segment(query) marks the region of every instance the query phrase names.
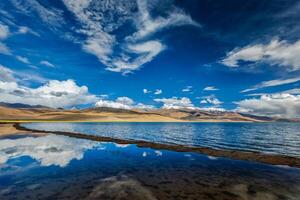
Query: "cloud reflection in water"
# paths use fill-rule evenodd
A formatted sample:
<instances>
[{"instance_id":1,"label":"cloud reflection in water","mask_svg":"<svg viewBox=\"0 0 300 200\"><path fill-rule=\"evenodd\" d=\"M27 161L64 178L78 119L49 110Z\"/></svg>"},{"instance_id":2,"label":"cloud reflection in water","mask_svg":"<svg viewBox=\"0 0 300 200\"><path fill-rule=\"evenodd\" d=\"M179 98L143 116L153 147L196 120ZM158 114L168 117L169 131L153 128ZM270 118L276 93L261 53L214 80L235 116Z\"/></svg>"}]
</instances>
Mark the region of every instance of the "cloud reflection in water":
<instances>
[{"instance_id":1,"label":"cloud reflection in water","mask_svg":"<svg viewBox=\"0 0 300 200\"><path fill-rule=\"evenodd\" d=\"M64 136L54 135L46 135L48 136L36 137L29 137L17 139L8 139L0 140L0 165L6 164L10 159L17 158L24 156L28 156L35 160L39 162L41 166L49 166L53 165L63 167L67 166L74 159L78 160L82 159L86 150L96 148L103 148L101 143L92 141L84 140L80 140Z\"/></svg>"}]
</instances>

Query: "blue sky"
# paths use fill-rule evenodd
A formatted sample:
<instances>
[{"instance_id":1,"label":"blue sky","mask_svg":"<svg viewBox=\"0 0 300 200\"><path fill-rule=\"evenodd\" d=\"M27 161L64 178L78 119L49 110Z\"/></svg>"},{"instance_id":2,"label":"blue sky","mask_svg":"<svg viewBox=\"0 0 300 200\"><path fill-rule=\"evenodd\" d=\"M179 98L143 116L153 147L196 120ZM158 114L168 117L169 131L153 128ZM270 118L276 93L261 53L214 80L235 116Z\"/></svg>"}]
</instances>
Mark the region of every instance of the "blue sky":
<instances>
[{"instance_id":1,"label":"blue sky","mask_svg":"<svg viewBox=\"0 0 300 200\"><path fill-rule=\"evenodd\" d=\"M222 1L218 0L211 1L139 0L118 1L74 0L8 0L0 2L0 101L12 103L26 103L32 105L40 104L53 107L80 108L94 105L123 108L181 108L219 110L233 110L253 114L292 117L300 117L300 27L299 23L300 11L300 1L258 0L241 1L237 0Z\"/></svg>"}]
</instances>

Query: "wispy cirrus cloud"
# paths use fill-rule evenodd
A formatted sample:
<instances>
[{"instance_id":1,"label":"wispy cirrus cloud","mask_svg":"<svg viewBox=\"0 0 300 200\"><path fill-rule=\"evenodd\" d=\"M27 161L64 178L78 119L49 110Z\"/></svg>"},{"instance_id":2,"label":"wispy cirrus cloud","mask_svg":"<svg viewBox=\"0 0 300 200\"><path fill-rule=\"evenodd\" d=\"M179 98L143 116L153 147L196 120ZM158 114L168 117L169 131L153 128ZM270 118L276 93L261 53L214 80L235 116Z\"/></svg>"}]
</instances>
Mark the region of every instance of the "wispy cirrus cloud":
<instances>
[{"instance_id":1,"label":"wispy cirrus cloud","mask_svg":"<svg viewBox=\"0 0 300 200\"><path fill-rule=\"evenodd\" d=\"M254 86L250 88L246 89L240 92L244 93L260 89L270 87L282 85L288 84L295 83L300 81L300 77L293 77L295 78L283 79L277 79L266 81L265 81Z\"/></svg>"},{"instance_id":2,"label":"wispy cirrus cloud","mask_svg":"<svg viewBox=\"0 0 300 200\"><path fill-rule=\"evenodd\" d=\"M11 0L11 2L17 10L19 12L25 15L30 16L38 16L47 26L49 28L53 30L57 30L57 28L62 26L66 23L63 17L63 11L53 7L45 6L43 4L36 0Z\"/></svg>"},{"instance_id":3,"label":"wispy cirrus cloud","mask_svg":"<svg viewBox=\"0 0 300 200\"><path fill-rule=\"evenodd\" d=\"M214 86L208 86L204 88L203 91L215 91L220 90Z\"/></svg>"},{"instance_id":4,"label":"wispy cirrus cloud","mask_svg":"<svg viewBox=\"0 0 300 200\"><path fill-rule=\"evenodd\" d=\"M159 39L151 39L149 38L159 31L171 27L185 25L199 26L199 24L192 20L190 16L182 11L181 9L175 8L167 12L165 17L159 16L155 18L151 17L150 9L148 5L148 1L140 0L135 1L131 0L125 4L119 1L72 0L63 0L69 11L72 12L81 25L76 31L86 36L85 40L81 42L83 49L87 52L93 54L105 65L107 70L116 72L120 72L125 74L138 69L145 64L153 60L161 52L166 49L166 45L162 43ZM134 25L134 31L122 37L112 33L129 22Z\"/></svg>"},{"instance_id":5,"label":"wispy cirrus cloud","mask_svg":"<svg viewBox=\"0 0 300 200\"><path fill-rule=\"evenodd\" d=\"M12 55L11 50L10 51L9 47L6 47L8 46L0 41L0 54L8 55Z\"/></svg>"},{"instance_id":6,"label":"wispy cirrus cloud","mask_svg":"<svg viewBox=\"0 0 300 200\"><path fill-rule=\"evenodd\" d=\"M237 48L227 53L226 57L220 62L229 67L239 67L239 61L267 63L271 65L278 65L284 67L286 70L291 71L300 70L300 40L293 42L289 42L284 40L274 39L267 44L255 44L240 48Z\"/></svg>"},{"instance_id":7,"label":"wispy cirrus cloud","mask_svg":"<svg viewBox=\"0 0 300 200\"><path fill-rule=\"evenodd\" d=\"M31 34L39 37L40 35L40 34L34 31L28 27L26 26L21 26L17 28L19 29L18 30L17 33L20 34Z\"/></svg>"},{"instance_id":8,"label":"wispy cirrus cloud","mask_svg":"<svg viewBox=\"0 0 300 200\"><path fill-rule=\"evenodd\" d=\"M10 34L10 31L8 26L0 23L0 54L9 55L11 55L11 51L7 46L6 44L2 42L3 40L7 39Z\"/></svg>"},{"instance_id":9,"label":"wispy cirrus cloud","mask_svg":"<svg viewBox=\"0 0 300 200\"><path fill-rule=\"evenodd\" d=\"M170 3L169 8L161 15L154 15L155 11L159 5L159 1L136 0L120 1L102 0L104 1L90 0L62 0L67 10L46 4L36 0L12 0L12 3L18 12L31 17L37 16L46 24L48 28L59 35L59 36L72 41L80 45L85 52L95 55L101 63L105 65L107 70L126 74L137 70L147 63L150 62L163 51L168 48L159 37L155 37L155 34L169 28L178 26L189 25L199 27L201 26L192 19L190 15ZM36 35L40 34L25 26L20 26L18 33L31 33ZM5 46L0 47L1 52L8 54L10 50ZM128 31L119 34L118 29L123 29L126 25ZM70 21L74 20L78 22L69 26ZM72 17L66 17L66 12L70 12Z\"/></svg>"},{"instance_id":10,"label":"wispy cirrus cloud","mask_svg":"<svg viewBox=\"0 0 300 200\"><path fill-rule=\"evenodd\" d=\"M9 27L5 25L0 23L0 40L6 39L9 35L10 34Z\"/></svg>"},{"instance_id":11,"label":"wispy cirrus cloud","mask_svg":"<svg viewBox=\"0 0 300 200\"><path fill-rule=\"evenodd\" d=\"M43 60L39 62L41 63L40 64L45 66L55 68L55 65L49 62L50 61Z\"/></svg>"},{"instance_id":12,"label":"wispy cirrus cloud","mask_svg":"<svg viewBox=\"0 0 300 200\"><path fill-rule=\"evenodd\" d=\"M282 94L289 94L296 95L300 95L300 88L292 88L294 89L290 89L282 91L281 91L270 93L255 93L247 94L246 96L254 97L266 95Z\"/></svg>"},{"instance_id":13,"label":"wispy cirrus cloud","mask_svg":"<svg viewBox=\"0 0 300 200\"><path fill-rule=\"evenodd\" d=\"M2 65L0 65L0 81L7 82L21 82L23 83L28 82L45 83L50 80L38 74L30 71L25 70L25 71L20 70L18 71L14 71Z\"/></svg>"},{"instance_id":14,"label":"wispy cirrus cloud","mask_svg":"<svg viewBox=\"0 0 300 200\"><path fill-rule=\"evenodd\" d=\"M5 66L0 65L0 81L9 82L11 82L16 81L16 80L13 74L13 71L8 68L4 67Z\"/></svg>"},{"instance_id":15,"label":"wispy cirrus cloud","mask_svg":"<svg viewBox=\"0 0 300 200\"><path fill-rule=\"evenodd\" d=\"M25 63L26 64L30 64L30 62L28 58L21 56L16 56L16 59L20 61L21 62Z\"/></svg>"},{"instance_id":16,"label":"wispy cirrus cloud","mask_svg":"<svg viewBox=\"0 0 300 200\"><path fill-rule=\"evenodd\" d=\"M183 91L181 92L191 92L193 87L191 86L187 86L181 90Z\"/></svg>"},{"instance_id":17,"label":"wispy cirrus cloud","mask_svg":"<svg viewBox=\"0 0 300 200\"><path fill-rule=\"evenodd\" d=\"M127 37L126 39L135 41L138 40L143 39L148 36L169 27L175 26L188 25L186 24L197 26L201 26L196 22L188 15L182 10L178 8L174 8L173 10L168 12L168 16L166 17L159 16L155 18L151 17L151 13L150 13L147 0L137 0L137 4L139 12L138 11L138 16L134 21L137 31L132 35Z\"/></svg>"}]
</instances>

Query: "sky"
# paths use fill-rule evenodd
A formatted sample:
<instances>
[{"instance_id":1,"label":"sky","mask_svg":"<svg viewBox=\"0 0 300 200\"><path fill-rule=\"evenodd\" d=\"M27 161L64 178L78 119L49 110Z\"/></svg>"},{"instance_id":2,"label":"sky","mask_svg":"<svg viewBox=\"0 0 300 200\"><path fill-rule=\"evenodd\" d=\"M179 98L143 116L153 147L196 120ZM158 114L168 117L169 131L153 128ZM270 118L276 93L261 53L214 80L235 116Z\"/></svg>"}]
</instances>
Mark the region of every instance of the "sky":
<instances>
[{"instance_id":1,"label":"sky","mask_svg":"<svg viewBox=\"0 0 300 200\"><path fill-rule=\"evenodd\" d=\"M296 0L201 0L176 0L29 0L8 0L0 2L0 102L69 108L106 107L133 109L184 108L217 111L234 111L252 114L293 118L300 117L300 2Z\"/></svg>"}]
</instances>

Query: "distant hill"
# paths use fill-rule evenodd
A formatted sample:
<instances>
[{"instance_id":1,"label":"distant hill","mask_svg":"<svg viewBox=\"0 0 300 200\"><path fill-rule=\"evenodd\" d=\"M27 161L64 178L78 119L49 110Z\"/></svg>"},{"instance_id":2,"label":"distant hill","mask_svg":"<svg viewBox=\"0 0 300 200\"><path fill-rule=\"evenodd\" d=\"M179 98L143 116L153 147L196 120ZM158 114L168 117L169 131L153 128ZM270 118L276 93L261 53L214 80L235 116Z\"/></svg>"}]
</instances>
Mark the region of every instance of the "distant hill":
<instances>
[{"instance_id":1,"label":"distant hill","mask_svg":"<svg viewBox=\"0 0 300 200\"><path fill-rule=\"evenodd\" d=\"M103 107L89 108L80 110L74 109L54 109L39 105L35 106L32 106L24 104L12 104L0 103L0 120L12 120L57 121L121 121L128 122L132 121L145 122L187 122L191 121L200 122L264 122L277 121L296 122L300 122L300 119L288 119L259 116L244 114L235 112L221 111L192 110L190 109L167 109L145 110L135 109L131 110Z\"/></svg>"},{"instance_id":2,"label":"distant hill","mask_svg":"<svg viewBox=\"0 0 300 200\"><path fill-rule=\"evenodd\" d=\"M41 109L45 108L50 109L50 107L48 107L40 105L33 105L33 106L31 105L19 103L8 103L0 102L0 106L11 108L20 108L24 109L33 108L37 108Z\"/></svg>"},{"instance_id":3,"label":"distant hill","mask_svg":"<svg viewBox=\"0 0 300 200\"><path fill-rule=\"evenodd\" d=\"M118 108L104 107L92 107L94 108L89 108L81 110L84 112L92 112L96 113L103 112L121 113L134 113L132 114L140 113L135 110L122 109Z\"/></svg>"}]
</instances>

